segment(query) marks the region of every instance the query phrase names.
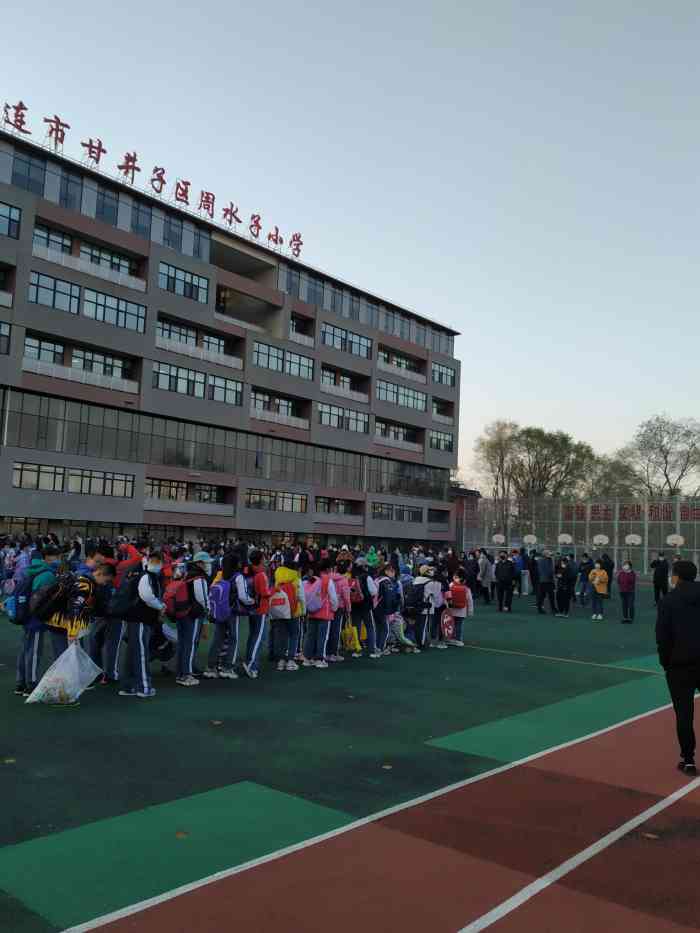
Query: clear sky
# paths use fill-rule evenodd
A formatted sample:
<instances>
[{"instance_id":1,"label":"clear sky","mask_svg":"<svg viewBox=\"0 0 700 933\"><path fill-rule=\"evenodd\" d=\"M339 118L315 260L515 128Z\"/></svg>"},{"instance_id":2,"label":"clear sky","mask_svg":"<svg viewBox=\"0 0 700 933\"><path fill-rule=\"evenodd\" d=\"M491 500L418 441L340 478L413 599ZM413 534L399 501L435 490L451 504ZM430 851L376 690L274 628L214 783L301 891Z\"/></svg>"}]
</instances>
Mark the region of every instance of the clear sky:
<instances>
[{"instance_id":1,"label":"clear sky","mask_svg":"<svg viewBox=\"0 0 700 933\"><path fill-rule=\"evenodd\" d=\"M116 5L36 2L30 5L10 4L3 13L2 95L10 102L23 98L36 132L42 116L57 113L73 126L64 152L80 155L79 139L99 134L114 157L135 148L146 167L156 164L263 215L263 220L304 233L306 261L460 329L456 354L462 359L461 464L469 476L473 441L486 423L500 417L565 430L607 452L627 441L639 421L663 410L680 415L696 414L699 331L697 304L698 98L700 10L694 3L591 0L547 4L505 0L351 4L328 0L269 0L262 4L151 4L124 0Z\"/></svg>"}]
</instances>

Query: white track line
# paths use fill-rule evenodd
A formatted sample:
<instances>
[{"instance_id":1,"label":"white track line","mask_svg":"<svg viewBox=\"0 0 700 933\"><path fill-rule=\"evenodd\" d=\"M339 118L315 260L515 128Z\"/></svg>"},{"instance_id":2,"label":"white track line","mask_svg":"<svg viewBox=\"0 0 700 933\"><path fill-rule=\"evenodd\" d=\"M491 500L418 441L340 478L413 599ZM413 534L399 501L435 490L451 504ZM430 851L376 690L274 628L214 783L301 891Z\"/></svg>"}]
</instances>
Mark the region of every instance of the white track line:
<instances>
[{"instance_id":1,"label":"white track line","mask_svg":"<svg viewBox=\"0 0 700 933\"><path fill-rule=\"evenodd\" d=\"M461 929L458 933L477 933L493 925L584 863L605 850L631 832L693 791L700 787L700 778L696 778L691 782L609 833L522 889L517 893L474 921Z\"/></svg>"},{"instance_id":2,"label":"white track line","mask_svg":"<svg viewBox=\"0 0 700 933\"><path fill-rule=\"evenodd\" d=\"M474 643L466 643L466 647L475 650L485 652L516 656L553 662L573 664L603 668L609 670L633 672L647 674L657 676L665 676L665 672L661 669L657 670L616 665L569 658L565 658L554 656L546 656L513 650L489 647L482 646Z\"/></svg>"},{"instance_id":3,"label":"white track line","mask_svg":"<svg viewBox=\"0 0 700 933\"><path fill-rule=\"evenodd\" d=\"M78 925L66 929L63 933L87 933L111 922L128 917L210 884L227 878L329 840L407 809L430 801L454 791L505 772L558 751L571 747L671 708L672 704L666 704L604 728L474 776L393 806L330 831L211 875Z\"/></svg>"}]
</instances>

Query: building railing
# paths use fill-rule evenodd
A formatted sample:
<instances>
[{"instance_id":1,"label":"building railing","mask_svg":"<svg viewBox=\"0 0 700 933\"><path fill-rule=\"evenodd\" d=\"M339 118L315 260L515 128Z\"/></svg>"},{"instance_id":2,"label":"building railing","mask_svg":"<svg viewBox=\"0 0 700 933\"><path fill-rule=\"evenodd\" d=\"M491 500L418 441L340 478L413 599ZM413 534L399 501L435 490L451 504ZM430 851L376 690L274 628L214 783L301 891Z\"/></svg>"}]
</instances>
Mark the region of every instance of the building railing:
<instances>
[{"instance_id":1,"label":"building railing","mask_svg":"<svg viewBox=\"0 0 700 933\"><path fill-rule=\"evenodd\" d=\"M399 449L418 453L422 453L424 449L424 445L391 437L384 437L377 434L374 438L374 443L381 446L387 446Z\"/></svg>"},{"instance_id":2,"label":"building railing","mask_svg":"<svg viewBox=\"0 0 700 933\"><path fill-rule=\"evenodd\" d=\"M266 333L265 328L259 325L236 318L217 309L214 313L214 318L226 323L233 324L255 332Z\"/></svg>"},{"instance_id":3,"label":"building railing","mask_svg":"<svg viewBox=\"0 0 700 933\"><path fill-rule=\"evenodd\" d=\"M111 269L74 255L49 248L33 242L32 249L32 254L36 257L52 263L58 264L75 271L97 277L117 285L142 292L146 292L146 283L143 279Z\"/></svg>"},{"instance_id":4,"label":"building railing","mask_svg":"<svg viewBox=\"0 0 700 933\"><path fill-rule=\"evenodd\" d=\"M314 521L317 524L338 524L352 526L362 526L364 523L364 515L360 514L344 513L320 512L316 511Z\"/></svg>"},{"instance_id":5,"label":"building railing","mask_svg":"<svg viewBox=\"0 0 700 933\"><path fill-rule=\"evenodd\" d=\"M243 370L243 360L237 357L210 350L200 346L191 345L156 334L156 346L161 349L204 361L215 363L232 369Z\"/></svg>"},{"instance_id":6,"label":"building railing","mask_svg":"<svg viewBox=\"0 0 700 933\"><path fill-rule=\"evenodd\" d=\"M10 292L0 290L0 307L11 309L13 305L13 294Z\"/></svg>"},{"instance_id":7,"label":"building railing","mask_svg":"<svg viewBox=\"0 0 700 933\"><path fill-rule=\"evenodd\" d=\"M369 403L369 395L365 393L348 389L342 386L334 384L327 384L321 383L320 388L322 392L365 404Z\"/></svg>"},{"instance_id":8,"label":"building railing","mask_svg":"<svg viewBox=\"0 0 700 933\"><path fill-rule=\"evenodd\" d=\"M436 423L453 426L454 420L453 416L437 414L433 412L432 416L432 420Z\"/></svg>"},{"instance_id":9,"label":"building railing","mask_svg":"<svg viewBox=\"0 0 700 933\"><path fill-rule=\"evenodd\" d=\"M306 335L290 329L289 334L289 340L298 344L311 348L315 348L315 340L313 336Z\"/></svg>"},{"instance_id":10,"label":"building railing","mask_svg":"<svg viewBox=\"0 0 700 933\"><path fill-rule=\"evenodd\" d=\"M226 503L214 503L185 500L178 500L165 498L145 497L144 502L144 511L160 511L175 512L185 514L199 514L212 516L235 517L235 505Z\"/></svg>"},{"instance_id":11,"label":"building railing","mask_svg":"<svg viewBox=\"0 0 700 933\"><path fill-rule=\"evenodd\" d=\"M51 363L29 357L24 357L22 363L22 370L51 378L65 380L131 394L139 395L139 382L91 372L87 370L79 369Z\"/></svg>"},{"instance_id":12,"label":"building railing","mask_svg":"<svg viewBox=\"0 0 700 933\"><path fill-rule=\"evenodd\" d=\"M427 384L427 378L424 374L416 372L397 366L387 363L380 359L377 359L377 368L382 371L396 376L423 384Z\"/></svg>"},{"instance_id":13,"label":"building railing","mask_svg":"<svg viewBox=\"0 0 700 933\"><path fill-rule=\"evenodd\" d=\"M310 426L309 420L264 409L251 405L250 412L250 417L259 420L305 430L309 430Z\"/></svg>"}]
</instances>

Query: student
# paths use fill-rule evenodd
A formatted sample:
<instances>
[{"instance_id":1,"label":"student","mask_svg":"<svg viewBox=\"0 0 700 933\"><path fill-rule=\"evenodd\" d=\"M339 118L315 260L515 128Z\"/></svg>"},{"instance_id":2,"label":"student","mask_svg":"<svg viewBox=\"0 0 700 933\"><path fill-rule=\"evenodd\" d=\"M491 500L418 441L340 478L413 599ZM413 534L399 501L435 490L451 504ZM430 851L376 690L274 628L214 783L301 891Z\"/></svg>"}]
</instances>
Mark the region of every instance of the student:
<instances>
[{"instance_id":1,"label":"student","mask_svg":"<svg viewBox=\"0 0 700 933\"><path fill-rule=\"evenodd\" d=\"M331 576L335 587L339 605L334 616L331 626L327 651L328 651L327 660L331 663L339 663L345 660L340 650L341 633L344 621L350 617L351 612L350 589L349 580L350 560L337 557L334 571ZM340 555L348 552L341 551Z\"/></svg>"},{"instance_id":2,"label":"student","mask_svg":"<svg viewBox=\"0 0 700 933\"><path fill-rule=\"evenodd\" d=\"M45 627L42 621L28 614L23 625L23 634L17 661L17 668L15 694L26 697L33 691L39 680ZM15 577L16 585L14 594L16 598L28 599L42 587L52 585L55 581L61 558L61 550L53 545L46 545L20 573L15 568Z\"/></svg>"},{"instance_id":3,"label":"student","mask_svg":"<svg viewBox=\"0 0 700 933\"><path fill-rule=\"evenodd\" d=\"M506 552L501 552L495 567L496 588L498 597L498 611L510 613L512 608L513 590L516 577L516 569L513 560L508 559Z\"/></svg>"},{"instance_id":4,"label":"student","mask_svg":"<svg viewBox=\"0 0 700 933\"><path fill-rule=\"evenodd\" d=\"M555 570L550 550L545 550L542 557L536 558L537 594L537 609L539 614L546 614L544 607L545 596L548 599L552 615L556 616L555 594L554 586L555 576L554 572Z\"/></svg>"},{"instance_id":5,"label":"student","mask_svg":"<svg viewBox=\"0 0 700 933\"><path fill-rule=\"evenodd\" d=\"M108 565L98 565L94 569L90 577L82 574L65 576L67 583L65 593L57 604L56 610L46 622L51 637L55 658L59 657L67 648L69 643L77 639L89 628L94 616L97 595L102 587L111 587L115 574L114 568Z\"/></svg>"},{"instance_id":6,"label":"student","mask_svg":"<svg viewBox=\"0 0 700 933\"><path fill-rule=\"evenodd\" d=\"M446 644L458 647L464 647L463 630L465 618L473 616L474 606L472 594L466 583L466 576L464 571L458 569L453 576L451 585L446 595L449 610L455 622L455 639L447 640Z\"/></svg>"},{"instance_id":7,"label":"student","mask_svg":"<svg viewBox=\"0 0 700 933\"><path fill-rule=\"evenodd\" d=\"M560 618L568 618L576 578L576 574L567 557L562 557L559 562L556 569L556 599L558 611L556 615Z\"/></svg>"},{"instance_id":8,"label":"student","mask_svg":"<svg viewBox=\"0 0 700 933\"><path fill-rule=\"evenodd\" d=\"M603 568L602 559L596 559L594 568L589 575L589 581L592 586L592 606L593 610L592 621L603 621L603 601L608 592L608 574Z\"/></svg>"},{"instance_id":9,"label":"student","mask_svg":"<svg viewBox=\"0 0 700 933\"><path fill-rule=\"evenodd\" d=\"M617 579L622 606L622 624L631 624L634 620L636 581L636 574L633 569L630 561L626 560L623 564L622 570L618 572Z\"/></svg>"},{"instance_id":10,"label":"student","mask_svg":"<svg viewBox=\"0 0 700 933\"><path fill-rule=\"evenodd\" d=\"M145 570L138 578L135 594L126 611L125 620L127 632L127 652L121 679L122 688L119 692L119 696L146 699L154 698L157 692L152 686L150 674L150 644L152 628L160 619L166 607L163 601L162 554L159 550L152 550L149 555Z\"/></svg>"},{"instance_id":11,"label":"student","mask_svg":"<svg viewBox=\"0 0 700 933\"><path fill-rule=\"evenodd\" d=\"M480 593L483 597L486 604L490 603L492 597L491 586L495 581L494 570L486 550L482 548L479 553L478 563L479 569L478 580Z\"/></svg>"},{"instance_id":12,"label":"student","mask_svg":"<svg viewBox=\"0 0 700 933\"><path fill-rule=\"evenodd\" d=\"M657 558L651 564L653 575L654 600L656 606L668 592L669 564L663 552L659 552Z\"/></svg>"},{"instance_id":13,"label":"student","mask_svg":"<svg viewBox=\"0 0 700 933\"><path fill-rule=\"evenodd\" d=\"M429 581L424 588L425 598L430 603L429 620L429 628L430 638L429 647L444 650L448 648L444 640L440 624L445 605L441 580L437 578L434 567L429 567Z\"/></svg>"},{"instance_id":14,"label":"student","mask_svg":"<svg viewBox=\"0 0 700 933\"><path fill-rule=\"evenodd\" d=\"M331 622L339 605L336 590L331 575L331 561L325 558L317 564L317 573L305 581L304 586L308 620L308 628L306 641L304 666L313 666L320 669L328 668L328 664L325 657Z\"/></svg>"},{"instance_id":15,"label":"student","mask_svg":"<svg viewBox=\"0 0 700 933\"><path fill-rule=\"evenodd\" d=\"M209 590L209 607L214 629L214 633L208 656L208 665L202 675L207 679L237 679L235 668L238 643L238 597L234 578L239 569L239 560L236 554L228 552L222 556L222 566Z\"/></svg>"},{"instance_id":16,"label":"student","mask_svg":"<svg viewBox=\"0 0 700 933\"><path fill-rule=\"evenodd\" d=\"M178 642L176 683L181 686L190 687L199 685L199 680L194 675L194 666L202 621L206 621L209 609L208 596L208 581L212 564L210 555L204 550L194 554L192 561L188 567L185 579L187 585L189 600L189 610L186 616L177 620Z\"/></svg>"},{"instance_id":17,"label":"student","mask_svg":"<svg viewBox=\"0 0 700 933\"><path fill-rule=\"evenodd\" d=\"M373 578L369 575L367 561L363 558L357 558L352 566L350 584L351 615L352 623L357 630L359 638L364 624L367 634L367 643L368 656L372 659L379 659L382 655L377 651L376 642L376 633L373 613L374 599L377 595L377 588Z\"/></svg>"},{"instance_id":18,"label":"student","mask_svg":"<svg viewBox=\"0 0 700 933\"><path fill-rule=\"evenodd\" d=\"M385 655L391 654L391 650L387 646L391 618L402 611L403 597L401 585L397 578L395 565L389 563L384 566L377 580L378 596L374 612L377 635L377 651Z\"/></svg>"},{"instance_id":19,"label":"student","mask_svg":"<svg viewBox=\"0 0 700 933\"><path fill-rule=\"evenodd\" d=\"M430 601L426 593L426 587L432 580L432 568L424 563L419 569L419 573L414 579L411 585L404 590L404 600L406 615L413 621L417 648L422 650L427 647L428 627L432 609Z\"/></svg>"},{"instance_id":20,"label":"student","mask_svg":"<svg viewBox=\"0 0 700 933\"><path fill-rule=\"evenodd\" d=\"M287 596L290 608L290 619L277 619L271 623L272 632L273 660L277 662L277 670L295 672L300 668L294 659L298 649L301 623L305 613L304 591L293 551L288 551L283 555L282 564L274 570L274 588L283 590Z\"/></svg>"},{"instance_id":21,"label":"student","mask_svg":"<svg viewBox=\"0 0 700 933\"><path fill-rule=\"evenodd\" d=\"M270 592L268 581L263 564L263 553L258 548L251 552L250 557L252 584L252 604L249 604L249 632L246 650L246 659L241 666L249 679L257 679L259 672L258 663L260 649L264 639L269 604Z\"/></svg>"},{"instance_id":22,"label":"student","mask_svg":"<svg viewBox=\"0 0 700 933\"><path fill-rule=\"evenodd\" d=\"M581 606L585 606L587 596L591 589L589 579L590 573L594 568L594 563L586 552L584 551L579 568L579 597Z\"/></svg>"}]
</instances>

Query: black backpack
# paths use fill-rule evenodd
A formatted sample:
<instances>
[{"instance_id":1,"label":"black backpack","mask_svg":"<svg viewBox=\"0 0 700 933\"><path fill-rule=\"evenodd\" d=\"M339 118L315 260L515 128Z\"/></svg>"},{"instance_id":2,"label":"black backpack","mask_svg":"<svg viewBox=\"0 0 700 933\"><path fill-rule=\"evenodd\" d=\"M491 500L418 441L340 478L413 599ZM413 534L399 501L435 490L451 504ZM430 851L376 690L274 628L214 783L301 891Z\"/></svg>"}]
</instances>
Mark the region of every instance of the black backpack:
<instances>
[{"instance_id":1,"label":"black backpack","mask_svg":"<svg viewBox=\"0 0 700 933\"><path fill-rule=\"evenodd\" d=\"M140 568L133 568L124 574L119 585L112 594L107 605L107 616L120 620L124 620L131 610L135 608L139 601L138 585L144 571Z\"/></svg>"},{"instance_id":2,"label":"black backpack","mask_svg":"<svg viewBox=\"0 0 700 933\"><path fill-rule=\"evenodd\" d=\"M25 573L15 587L14 592L7 598L5 608L9 618L12 623L18 625L24 625L28 620L30 616L29 610L33 578Z\"/></svg>"},{"instance_id":3,"label":"black backpack","mask_svg":"<svg viewBox=\"0 0 700 933\"><path fill-rule=\"evenodd\" d=\"M411 616L416 616L426 611L429 605L425 598L425 583L418 583L414 582L404 588L404 610L406 615Z\"/></svg>"},{"instance_id":4,"label":"black backpack","mask_svg":"<svg viewBox=\"0 0 700 933\"><path fill-rule=\"evenodd\" d=\"M41 621L46 622L56 613L66 608L68 598L75 583L76 578L74 574L67 572L56 577L52 583L45 584L32 593L29 602L29 614Z\"/></svg>"},{"instance_id":5,"label":"black backpack","mask_svg":"<svg viewBox=\"0 0 700 933\"><path fill-rule=\"evenodd\" d=\"M395 580L385 576L380 585L378 608L386 615L391 615L399 611L401 607L401 592L399 583Z\"/></svg>"}]
</instances>

